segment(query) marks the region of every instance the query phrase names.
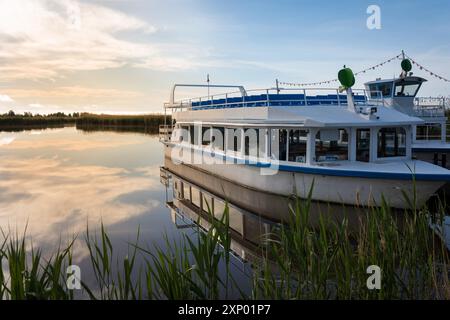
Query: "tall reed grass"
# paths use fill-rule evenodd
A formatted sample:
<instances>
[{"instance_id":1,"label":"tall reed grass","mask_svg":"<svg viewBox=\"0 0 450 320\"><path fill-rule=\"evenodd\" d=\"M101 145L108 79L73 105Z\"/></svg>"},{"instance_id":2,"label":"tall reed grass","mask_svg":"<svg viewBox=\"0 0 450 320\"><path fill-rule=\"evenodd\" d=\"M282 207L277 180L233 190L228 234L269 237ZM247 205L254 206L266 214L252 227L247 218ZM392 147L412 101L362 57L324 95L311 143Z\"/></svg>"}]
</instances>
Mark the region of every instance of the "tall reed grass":
<instances>
[{"instance_id":1,"label":"tall reed grass","mask_svg":"<svg viewBox=\"0 0 450 320\"><path fill-rule=\"evenodd\" d=\"M320 215L318 226L311 226L311 196L304 200L295 197L290 208L290 222L280 225L265 236L261 249L262 254L261 263L253 266L252 287L246 291L232 274L230 266L233 258L230 254L231 241L228 206L219 220L210 216L211 227L204 231L197 230L196 237L184 236L178 241L169 240L166 235L164 248L140 243L138 230L136 240L129 244L128 256L118 257L103 224L98 233L94 235L88 228L84 239L89 252L89 259L96 284L91 287L82 281L84 297L92 299L209 299L230 298L230 289L234 289L242 299L450 299L449 270L449 253L445 246L429 227L431 214L426 208L414 209L399 217L395 215L385 201L378 207L368 208L358 228L350 228L347 218L337 222ZM34 250L24 234L20 237L3 233L3 240L0 244L0 299L74 299L74 292L66 287L65 267L72 263L72 241L67 247L58 249L49 259L44 259L39 250ZM377 265L382 269L381 290L369 290L367 286L367 268L371 265Z\"/></svg>"}]
</instances>

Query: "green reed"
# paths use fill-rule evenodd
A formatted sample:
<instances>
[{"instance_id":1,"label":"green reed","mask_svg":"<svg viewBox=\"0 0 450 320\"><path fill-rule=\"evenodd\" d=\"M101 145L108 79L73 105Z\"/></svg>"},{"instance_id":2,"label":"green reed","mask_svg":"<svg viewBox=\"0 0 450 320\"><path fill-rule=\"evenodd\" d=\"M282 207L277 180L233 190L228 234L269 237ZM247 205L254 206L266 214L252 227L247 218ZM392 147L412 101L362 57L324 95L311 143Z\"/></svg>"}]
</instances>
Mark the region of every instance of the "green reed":
<instances>
[{"instance_id":1,"label":"green reed","mask_svg":"<svg viewBox=\"0 0 450 320\"><path fill-rule=\"evenodd\" d=\"M150 246L141 243L139 229L136 239L128 245L128 254L123 257L116 256L110 237L102 224L97 234L86 228L85 242L89 252L89 260L95 281L91 283L81 282L84 296L91 299L206 299L230 298L230 291L233 287L242 299L450 299L449 268L449 254L445 246L429 227L431 214L426 207L418 209L413 205L411 210L400 215L393 212L385 200L377 207L369 207L356 226L350 224L347 218L336 221L327 214L320 214L316 223L312 223L311 203L312 187L307 199L293 198L290 207L290 220L278 226L265 236L261 248L262 255L261 263L253 266L253 285L247 293L234 278L231 271L229 211L227 206L219 220L209 213L209 227L204 230L199 227L194 237L182 234L182 239L170 241L166 235L164 246ZM73 241L64 248L59 247L49 259L44 259L40 250L34 250L24 234L20 237L2 233L4 239L0 243L0 299L74 299L74 291L67 290L65 268L72 263L72 253ZM369 265L377 265L382 269L381 290L368 290L366 283L369 276L366 271ZM440 211L435 220L443 219L445 205L439 204Z\"/></svg>"}]
</instances>

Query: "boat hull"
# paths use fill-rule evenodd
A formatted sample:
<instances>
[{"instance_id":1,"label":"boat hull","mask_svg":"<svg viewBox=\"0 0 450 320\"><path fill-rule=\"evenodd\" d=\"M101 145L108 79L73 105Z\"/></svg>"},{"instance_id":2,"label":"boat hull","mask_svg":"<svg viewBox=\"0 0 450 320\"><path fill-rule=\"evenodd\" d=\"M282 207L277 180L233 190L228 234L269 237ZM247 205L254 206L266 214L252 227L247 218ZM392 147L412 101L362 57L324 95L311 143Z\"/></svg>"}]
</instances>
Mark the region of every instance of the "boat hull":
<instances>
[{"instance_id":1,"label":"boat hull","mask_svg":"<svg viewBox=\"0 0 450 320\"><path fill-rule=\"evenodd\" d=\"M182 175L188 171L195 170L215 177L222 181L226 181L243 187L247 189L263 192L270 195L287 197L295 195L305 199L312 188L312 200L327 204L331 203L340 205L363 206L380 206L384 198L390 207L402 209L410 207L405 198L405 194L412 201L416 194L416 206L421 206L445 183L441 181L421 181L414 184L412 180L377 178L369 178L316 174L280 170L272 175L261 174L261 167L244 164L206 164L211 162L206 161L200 164L185 163L180 165L178 161L172 161L172 148L169 144L165 146L166 166L171 170ZM239 206L253 199L240 199ZM223 189L225 197L229 196L226 192L233 193L230 187L230 191ZM270 209L270 196L265 204ZM191 175L199 174L190 172ZM260 210L264 206L258 206Z\"/></svg>"}]
</instances>

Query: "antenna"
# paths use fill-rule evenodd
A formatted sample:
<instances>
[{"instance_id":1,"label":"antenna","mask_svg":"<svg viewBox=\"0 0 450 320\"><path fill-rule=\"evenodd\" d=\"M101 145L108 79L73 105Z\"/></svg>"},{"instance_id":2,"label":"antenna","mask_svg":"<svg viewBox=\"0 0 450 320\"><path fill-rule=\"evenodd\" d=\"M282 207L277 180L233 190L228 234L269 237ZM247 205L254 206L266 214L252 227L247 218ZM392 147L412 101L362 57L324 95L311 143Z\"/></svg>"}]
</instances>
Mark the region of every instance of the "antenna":
<instances>
[{"instance_id":1,"label":"antenna","mask_svg":"<svg viewBox=\"0 0 450 320\"><path fill-rule=\"evenodd\" d=\"M208 95L208 101L210 97L210 81L209 72L207 75L207 81Z\"/></svg>"}]
</instances>

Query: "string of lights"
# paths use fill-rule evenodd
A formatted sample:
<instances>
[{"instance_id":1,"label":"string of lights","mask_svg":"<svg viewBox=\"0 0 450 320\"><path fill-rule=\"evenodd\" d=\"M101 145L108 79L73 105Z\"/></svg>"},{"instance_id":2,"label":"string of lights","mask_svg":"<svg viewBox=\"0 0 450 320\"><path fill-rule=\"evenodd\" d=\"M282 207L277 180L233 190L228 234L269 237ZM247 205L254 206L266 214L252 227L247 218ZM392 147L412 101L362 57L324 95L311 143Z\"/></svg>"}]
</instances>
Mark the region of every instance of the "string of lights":
<instances>
[{"instance_id":1,"label":"string of lights","mask_svg":"<svg viewBox=\"0 0 450 320\"><path fill-rule=\"evenodd\" d=\"M398 59L403 59L403 55L409 59L414 65L418 66L420 70L423 70L432 76L444 81L450 82L449 80L433 72L419 64L419 63L402 52L399 54L378 64L372 66L354 73L354 77L367 72L374 70L383 66L386 64ZM302 87L309 86L315 86L337 82L339 82L337 78L318 82L302 83L283 82L279 82L279 85L288 86L298 86Z\"/></svg>"},{"instance_id":2,"label":"string of lights","mask_svg":"<svg viewBox=\"0 0 450 320\"><path fill-rule=\"evenodd\" d=\"M446 82L450 82L450 80L439 75L431 71L425 67L421 65L416 61L410 57L406 55L405 55L409 60L421 70L425 71L425 72L434 77L444 81Z\"/></svg>"}]
</instances>

